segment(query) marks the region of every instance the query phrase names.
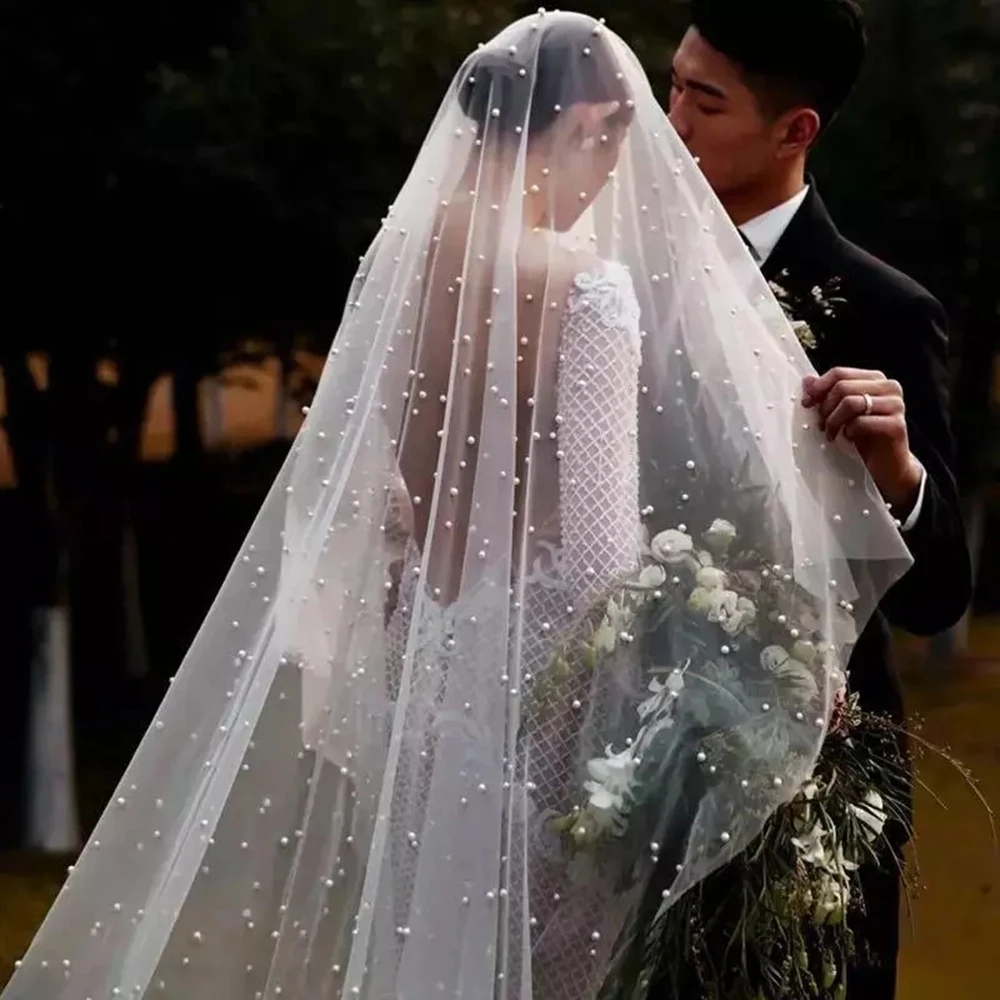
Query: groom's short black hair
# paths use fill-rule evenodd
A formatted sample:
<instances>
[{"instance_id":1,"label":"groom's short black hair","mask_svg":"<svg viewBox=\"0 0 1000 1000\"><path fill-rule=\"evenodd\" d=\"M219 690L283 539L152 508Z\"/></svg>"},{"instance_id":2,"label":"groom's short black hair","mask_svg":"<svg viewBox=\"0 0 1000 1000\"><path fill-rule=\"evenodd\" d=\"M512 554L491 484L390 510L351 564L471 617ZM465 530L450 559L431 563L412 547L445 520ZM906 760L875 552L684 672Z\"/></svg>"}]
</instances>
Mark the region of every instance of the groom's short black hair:
<instances>
[{"instance_id":1,"label":"groom's short black hair","mask_svg":"<svg viewBox=\"0 0 1000 1000\"><path fill-rule=\"evenodd\" d=\"M866 50L866 36L862 12L856 0L692 0L692 25L710 46L739 66L766 111L780 112L802 102L813 108L820 117L822 129L827 127L849 96L860 74Z\"/></svg>"}]
</instances>

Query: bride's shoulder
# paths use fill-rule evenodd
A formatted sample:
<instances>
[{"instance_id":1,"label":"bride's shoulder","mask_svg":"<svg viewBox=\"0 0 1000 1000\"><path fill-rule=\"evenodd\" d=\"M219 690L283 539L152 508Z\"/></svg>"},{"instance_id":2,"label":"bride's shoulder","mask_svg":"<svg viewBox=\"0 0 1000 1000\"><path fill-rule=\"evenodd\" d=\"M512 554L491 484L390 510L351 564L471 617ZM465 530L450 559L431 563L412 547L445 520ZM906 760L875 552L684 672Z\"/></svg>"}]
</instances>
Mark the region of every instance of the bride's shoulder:
<instances>
[{"instance_id":1,"label":"bride's shoulder","mask_svg":"<svg viewBox=\"0 0 1000 1000\"><path fill-rule=\"evenodd\" d=\"M565 319L567 325L599 326L619 336L624 335L634 352L640 352L640 309L631 275L627 267L618 262L593 257L586 265L577 267L571 278L566 302Z\"/></svg>"},{"instance_id":2,"label":"bride's shoulder","mask_svg":"<svg viewBox=\"0 0 1000 1000\"><path fill-rule=\"evenodd\" d=\"M588 251L553 246L549 243L537 246L527 240L520 259L521 279L529 292L537 292L553 304L553 308L560 308L563 327L600 327L610 331L626 332L629 342L639 349L640 310L632 278L627 267L618 262L602 258Z\"/></svg>"},{"instance_id":3,"label":"bride's shoulder","mask_svg":"<svg viewBox=\"0 0 1000 1000\"><path fill-rule=\"evenodd\" d=\"M621 263L591 256L584 260L578 260L570 282L570 306L599 302L606 304L616 303L625 311L638 311L636 295L631 275L627 267Z\"/></svg>"}]
</instances>

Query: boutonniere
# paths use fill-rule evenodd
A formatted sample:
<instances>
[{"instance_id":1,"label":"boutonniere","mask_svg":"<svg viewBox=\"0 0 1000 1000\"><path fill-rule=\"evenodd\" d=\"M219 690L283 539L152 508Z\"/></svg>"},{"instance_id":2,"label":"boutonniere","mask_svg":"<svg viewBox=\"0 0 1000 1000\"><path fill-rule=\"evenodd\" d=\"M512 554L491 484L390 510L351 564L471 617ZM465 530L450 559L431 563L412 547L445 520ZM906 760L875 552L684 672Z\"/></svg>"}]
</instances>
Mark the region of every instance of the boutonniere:
<instances>
[{"instance_id":1,"label":"boutonniere","mask_svg":"<svg viewBox=\"0 0 1000 1000\"><path fill-rule=\"evenodd\" d=\"M822 333L823 325L837 316L839 310L847 301L840 295L841 281L839 277L831 278L823 284L813 286L808 293L799 294L789 291L787 283L790 272L786 269L781 271L775 280L769 282L770 287L803 348L807 350L814 350L819 344L818 330Z\"/></svg>"}]
</instances>

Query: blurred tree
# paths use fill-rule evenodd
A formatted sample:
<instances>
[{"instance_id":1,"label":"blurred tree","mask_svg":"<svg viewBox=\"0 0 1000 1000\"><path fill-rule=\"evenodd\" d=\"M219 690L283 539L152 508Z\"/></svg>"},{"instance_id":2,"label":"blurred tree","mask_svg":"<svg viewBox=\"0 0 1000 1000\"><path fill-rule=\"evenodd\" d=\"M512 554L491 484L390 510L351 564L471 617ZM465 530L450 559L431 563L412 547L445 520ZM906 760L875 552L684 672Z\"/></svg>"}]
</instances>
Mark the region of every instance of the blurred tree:
<instances>
[{"instance_id":1,"label":"blurred tree","mask_svg":"<svg viewBox=\"0 0 1000 1000\"><path fill-rule=\"evenodd\" d=\"M816 170L847 234L928 285L945 302L954 325L956 351L961 361L956 373L955 422L960 451L959 476L965 491L973 491L1000 471L986 460L992 451L985 428L997 425L990 408L991 383L1000 297L1000 139L1000 81L995 70L996 53L1000 48L1000 27L995 8L979 0L868 0L866 5L872 54L857 94L818 151Z\"/></svg>"},{"instance_id":2,"label":"blurred tree","mask_svg":"<svg viewBox=\"0 0 1000 1000\"><path fill-rule=\"evenodd\" d=\"M1000 34L996 5L974 0L867 0L872 52L858 94L819 151L817 170L846 231L870 249L921 280L944 301L952 321L955 356L953 412L958 449L957 473L964 496L974 566L984 543L985 486L995 482L1000 471L1000 429L994 407L993 386L1000 307L1000 181L995 167L1000 160L1000 81L994 69ZM944 663L963 645L966 622L931 645L932 659Z\"/></svg>"},{"instance_id":3,"label":"blurred tree","mask_svg":"<svg viewBox=\"0 0 1000 1000\"><path fill-rule=\"evenodd\" d=\"M0 253L5 279L0 357L7 397L6 429L28 521L22 526L37 554L23 585L31 594L40 628L35 677L44 685L68 671L67 657L73 661L79 723L110 718L108 699L123 687L112 668L128 658L134 671L143 667L142 619L136 586L138 577L130 507L141 429L150 385L177 355L179 341L161 321L183 313L171 292L171 269L155 270L171 258L161 250L155 223L159 200L144 154L144 108L154 88L149 75L165 58L194 70L213 44L226 39L242 0L204 6L196 0L158 0L139 6L118 0L97 5L55 0L9 0L0 27L0 123L6 142L0 165ZM120 601L108 600L101 656L80 657L79 630L70 629L71 646L51 641L72 623L71 608L90 585L81 569L97 504L119 506ZM44 371L30 362L37 351L48 356Z\"/></svg>"},{"instance_id":4,"label":"blurred tree","mask_svg":"<svg viewBox=\"0 0 1000 1000\"><path fill-rule=\"evenodd\" d=\"M331 338L358 256L370 241L392 195L401 185L451 80L466 54L514 18L537 10L536 3L508 2L480 8L457 0L422 2L387 0L258 0L250 5L239 44L215 50L209 71L186 72L166 63L157 74L161 94L149 108L161 160L216 179L223 178L263 211L271 226L256 218L254 273L280 296L265 311L322 330L320 338ZM599 0L586 6L595 17L607 13L615 29L633 43L665 97L671 46L686 21L686 2L672 0L647 8Z\"/></svg>"}]
</instances>

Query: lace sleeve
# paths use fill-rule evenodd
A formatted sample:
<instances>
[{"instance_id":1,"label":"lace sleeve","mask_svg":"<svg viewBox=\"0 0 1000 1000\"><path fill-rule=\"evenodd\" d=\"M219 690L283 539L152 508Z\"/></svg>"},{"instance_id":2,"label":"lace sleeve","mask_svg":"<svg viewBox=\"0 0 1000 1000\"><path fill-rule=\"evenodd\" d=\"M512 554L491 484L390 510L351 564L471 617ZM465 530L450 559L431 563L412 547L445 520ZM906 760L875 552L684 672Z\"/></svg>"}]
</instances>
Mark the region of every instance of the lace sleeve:
<instances>
[{"instance_id":1,"label":"lace sleeve","mask_svg":"<svg viewBox=\"0 0 1000 1000\"><path fill-rule=\"evenodd\" d=\"M388 575L385 608L385 623L388 625L399 602L400 586L403 572L408 560L414 556L413 526L413 507L404 479L397 469L388 488L384 527Z\"/></svg>"},{"instance_id":2,"label":"lace sleeve","mask_svg":"<svg viewBox=\"0 0 1000 1000\"><path fill-rule=\"evenodd\" d=\"M606 265L577 275L570 290L562 331L558 384L562 572L576 600L587 601L608 581L632 570L636 563L639 538L638 459L638 375L640 360L639 308L628 271L619 265Z\"/></svg>"}]
</instances>

